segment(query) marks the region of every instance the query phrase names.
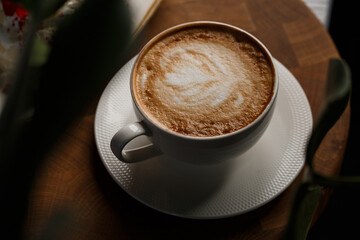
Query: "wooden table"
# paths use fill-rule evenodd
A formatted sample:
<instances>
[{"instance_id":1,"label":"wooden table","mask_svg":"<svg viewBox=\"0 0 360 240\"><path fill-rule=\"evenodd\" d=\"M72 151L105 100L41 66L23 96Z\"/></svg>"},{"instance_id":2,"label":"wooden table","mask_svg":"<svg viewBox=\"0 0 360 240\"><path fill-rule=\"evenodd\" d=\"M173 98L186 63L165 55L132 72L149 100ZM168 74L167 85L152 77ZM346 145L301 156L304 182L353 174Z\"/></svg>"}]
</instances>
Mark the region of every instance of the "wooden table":
<instances>
[{"instance_id":1,"label":"wooden table","mask_svg":"<svg viewBox=\"0 0 360 240\"><path fill-rule=\"evenodd\" d=\"M30 198L30 211L27 223L27 233L35 238L53 215L59 210L66 208L71 210L72 218L69 225L62 226L60 239L132 239L143 238L157 239L161 238L176 239L210 239L279 239L286 224L294 191L301 180L301 174L288 189L274 200L262 207L249 213L221 220L188 220L167 215L151 209L136 201L121 189L112 179L103 166L96 148L94 137L94 121L96 104L65 133L56 146L49 154L35 183ZM295 76L303 88L309 100L314 118L318 115L325 82L329 57L340 57L335 46L326 30L301 0L196 0L164 0L148 24L143 44L153 36L163 30L177 24L194 20L211 20L224 22L243 28L258 37L268 48L276 59L283 63ZM316 155L315 168L323 174L333 175L337 174L341 166L347 140L350 112L348 108L336 125L330 132ZM320 203L324 206L329 195L325 193Z\"/></svg>"}]
</instances>

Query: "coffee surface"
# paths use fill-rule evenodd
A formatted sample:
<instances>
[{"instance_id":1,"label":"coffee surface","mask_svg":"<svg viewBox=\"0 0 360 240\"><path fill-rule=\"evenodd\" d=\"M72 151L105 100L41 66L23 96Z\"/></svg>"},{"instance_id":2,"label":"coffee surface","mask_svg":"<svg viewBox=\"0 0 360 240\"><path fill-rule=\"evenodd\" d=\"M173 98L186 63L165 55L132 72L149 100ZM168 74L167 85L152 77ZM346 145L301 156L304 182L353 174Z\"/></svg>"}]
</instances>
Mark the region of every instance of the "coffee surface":
<instances>
[{"instance_id":1,"label":"coffee surface","mask_svg":"<svg viewBox=\"0 0 360 240\"><path fill-rule=\"evenodd\" d=\"M270 100L273 92L274 78L274 73L267 57L259 46L246 36L234 30L225 30L217 27L201 26L181 30L163 38L153 45L146 53L140 61L137 67L133 87L135 98L147 116L153 121L167 129L184 135L202 137L218 136L230 133L240 129L251 123L263 112Z\"/></svg>"}]
</instances>

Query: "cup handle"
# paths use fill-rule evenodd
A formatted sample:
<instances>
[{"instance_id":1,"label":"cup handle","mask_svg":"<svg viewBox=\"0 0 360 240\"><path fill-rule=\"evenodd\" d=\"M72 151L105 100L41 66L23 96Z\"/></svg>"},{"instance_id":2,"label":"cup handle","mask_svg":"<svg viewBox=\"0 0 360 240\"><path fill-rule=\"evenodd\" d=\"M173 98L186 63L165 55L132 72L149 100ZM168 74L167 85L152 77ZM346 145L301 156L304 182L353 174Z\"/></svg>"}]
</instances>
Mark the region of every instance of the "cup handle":
<instances>
[{"instance_id":1,"label":"cup handle","mask_svg":"<svg viewBox=\"0 0 360 240\"><path fill-rule=\"evenodd\" d=\"M159 150L156 149L152 143L147 145L140 148L135 149L131 151L124 151L124 147L132 140L142 135L148 135L147 131L142 122L137 122L126 125L122 128L115 134L111 140L110 146L112 151L117 158L123 162L128 163L133 163L142 161L162 154Z\"/></svg>"}]
</instances>

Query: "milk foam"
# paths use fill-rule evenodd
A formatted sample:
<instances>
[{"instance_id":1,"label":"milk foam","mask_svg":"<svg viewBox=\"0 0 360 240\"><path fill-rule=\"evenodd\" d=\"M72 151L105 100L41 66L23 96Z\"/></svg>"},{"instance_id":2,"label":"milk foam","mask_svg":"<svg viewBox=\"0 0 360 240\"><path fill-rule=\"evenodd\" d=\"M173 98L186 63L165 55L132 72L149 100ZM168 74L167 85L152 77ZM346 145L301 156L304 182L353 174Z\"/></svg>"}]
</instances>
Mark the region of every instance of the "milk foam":
<instances>
[{"instance_id":1,"label":"milk foam","mask_svg":"<svg viewBox=\"0 0 360 240\"><path fill-rule=\"evenodd\" d=\"M136 93L138 100L148 114L152 119L165 127L182 134L197 136L211 136L223 134L237 130L245 126L255 119L265 108L272 92L273 80L273 73L263 53L247 41L240 41L231 34L218 31L203 31L203 29L195 29L178 33L163 40L153 46L142 60L138 68L135 84Z\"/></svg>"},{"instance_id":2,"label":"milk foam","mask_svg":"<svg viewBox=\"0 0 360 240\"><path fill-rule=\"evenodd\" d=\"M174 107L183 108L193 107L197 110L199 108L203 111L211 110L213 107L217 107L230 97L231 87L240 81L244 85L249 85L248 79L244 77L244 68L243 64L239 59L238 55L220 44L214 43L209 43L205 44L198 42L191 42L172 48L167 55L162 56L160 62L162 68L170 70L165 75L164 81L158 81L156 85L157 90L162 93L167 92L161 96L166 97L166 101L175 105ZM235 62L238 62L237 66L239 69L233 68ZM172 64L175 58L178 64ZM176 95L172 93L176 91Z\"/></svg>"}]
</instances>

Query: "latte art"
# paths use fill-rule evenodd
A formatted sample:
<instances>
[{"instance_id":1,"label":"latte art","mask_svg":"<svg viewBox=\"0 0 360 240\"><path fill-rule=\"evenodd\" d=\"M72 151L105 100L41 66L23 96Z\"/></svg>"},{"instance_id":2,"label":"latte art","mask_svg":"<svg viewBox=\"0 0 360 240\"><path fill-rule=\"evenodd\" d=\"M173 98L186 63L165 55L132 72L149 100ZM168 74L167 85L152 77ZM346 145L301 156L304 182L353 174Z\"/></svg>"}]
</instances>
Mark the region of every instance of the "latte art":
<instances>
[{"instance_id":1,"label":"latte art","mask_svg":"<svg viewBox=\"0 0 360 240\"><path fill-rule=\"evenodd\" d=\"M244 75L244 65L239 69L235 69L231 63L237 61L238 55L230 50L219 44L211 43L205 45L200 43L193 43L185 44L181 46L177 46L169 52L169 56L163 56L160 60L161 68L167 70L163 81L158 81L155 88L160 92L177 93L175 94L164 94L165 101L175 108L179 108L194 112L199 110L208 112L219 106L230 99L232 95L232 86L237 85L239 77L244 80L241 84L245 88L249 88L250 83ZM242 103L242 92L237 92L238 96L235 103L238 105ZM174 62L179 62L175 66Z\"/></svg>"},{"instance_id":2,"label":"latte art","mask_svg":"<svg viewBox=\"0 0 360 240\"><path fill-rule=\"evenodd\" d=\"M274 74L267 58L262 49L249 39L240 34L209 27L197 27L183 30L166 37L154 44L142 58L137 67L133 89L135 93L135 97L139 104L144 110L146 115L155 122L172 131L185 135L202 137L222 135L233 132L244 127L256 119L266 107L270 99L273 90Z\"/></svg>"}]
</instances>

